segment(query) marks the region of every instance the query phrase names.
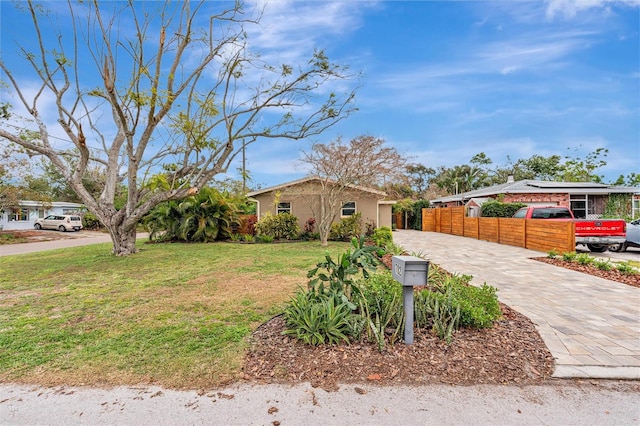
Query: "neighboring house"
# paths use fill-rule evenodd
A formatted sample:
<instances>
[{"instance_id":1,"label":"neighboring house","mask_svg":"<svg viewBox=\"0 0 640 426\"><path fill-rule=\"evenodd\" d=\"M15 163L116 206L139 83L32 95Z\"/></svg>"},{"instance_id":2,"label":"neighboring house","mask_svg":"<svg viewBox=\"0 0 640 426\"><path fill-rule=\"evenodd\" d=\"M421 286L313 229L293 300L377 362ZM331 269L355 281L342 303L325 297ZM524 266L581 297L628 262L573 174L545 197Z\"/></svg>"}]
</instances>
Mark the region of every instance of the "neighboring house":
<instances>
[{"instance_id":1,"label":"neighboring house","mask_svg":"<svg viewBox=\"0 0 640 426\"><path fill-rule=\"evenodd\" d=\"M66 202L54 202L46 203L35 201L26 201L20 201L18 207L6 207L0 211L0 229L9 230L25 230L34 228L34 224L36 219L45 217L51 214L67 214L80 212L85 210L84 205L76 203Z\"/></svg>"},{"instance_id":2,"label":"neighboring house","mask_svg":"<svg viewBox=\"0 0 640 426\"><path fill-rule=\"evenodd\" d=\"M511 180L506 183L450 196L437 198L430 201L432 207L447 207L464 205L477 212L482 204L488 200L500 198L504 202L518 202L530 205L557 205L569 207L574 213L577 218L587 218L594 219L598 218L603 214L610 196L616 194L625 194L632 197L632 217L640 216L640 188L609 185L590 182L565 182L526 180L515 181Z\"/></svg>"},{"instance_id":3,"label":"neighboring house","mask_svg":"<svg viewBox=\"0 0 640 426\"><path fill-rule=\"evenodd\" d=\"M301 230L308 218L314 218L312 206L317 206L320 199L320 178L309 177L248 193L249 199L257 203L256 213L259 219L265 216L268 212L272 214L287 212L297 217ZM371 223L377 228L383 226L392 227L392 206L396 202L385 200L387 193L374 189L351 185L343 194L341 202L341 208L334 221L350 216L356 213L361 213L363 224Z\"/></svg>"}]
</instances>

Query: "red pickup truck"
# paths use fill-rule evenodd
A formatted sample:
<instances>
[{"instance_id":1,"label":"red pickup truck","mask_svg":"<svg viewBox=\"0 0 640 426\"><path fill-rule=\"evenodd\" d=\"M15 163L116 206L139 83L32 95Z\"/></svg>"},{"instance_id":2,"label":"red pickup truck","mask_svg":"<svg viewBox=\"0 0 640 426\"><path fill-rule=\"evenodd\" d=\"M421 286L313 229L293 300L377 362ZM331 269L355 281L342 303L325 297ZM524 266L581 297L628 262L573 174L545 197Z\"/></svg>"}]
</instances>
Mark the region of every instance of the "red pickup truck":
<instances>
[{"instance_id":1,"label":"red pickup truck","mask_svg":"<svg viewBox=\"0 0 640 426\"><path fill-rule=\"evenodd\" d=\"M538 219L573 221L575 224L575 234L576 244L586 244L590 251L595 252L605 252L610 245L617 244L623 244L626 239L626 222L621 219L576 219L569 208L560 206L549 206L545 207L533 206L520 208L514 215L513 218Z\"/></svg>"}]
</instances>

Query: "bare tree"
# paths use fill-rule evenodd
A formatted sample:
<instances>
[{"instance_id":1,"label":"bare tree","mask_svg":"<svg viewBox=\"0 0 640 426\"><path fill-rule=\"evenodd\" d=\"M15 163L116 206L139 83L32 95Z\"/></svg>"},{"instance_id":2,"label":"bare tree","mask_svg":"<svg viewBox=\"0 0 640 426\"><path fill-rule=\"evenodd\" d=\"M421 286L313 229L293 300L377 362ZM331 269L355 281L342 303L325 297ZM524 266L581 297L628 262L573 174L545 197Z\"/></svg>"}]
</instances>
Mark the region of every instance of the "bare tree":
<instances>
[{"instance_id":1,"label":"bare tree","mask_svg":"<svg viewBox=\"0 0 640 426\"><path fill-rule=\"evenodd\" d=\"M22 31L26 40L15 40L26 64L10 69L5 50L0 62L16 105L26 110L26 117L20 122L4 110L0 121L0 138L22 146L30 153L45 156L56 166L86 206L105 226L111 235L116 255L135 253L136 223L158 203L195 193L215 176L226 171L243 146L265 138L299 139L322 132L352 112L353 90L339 95L329 90L332 82L351 78L346 68L333 63L319 50L304 64L266 64L248 49L246 26L257 24L258 20L246 18L239 4L213 14L209 10L229 4L203 1L192 7L190 1L180 2L80 2L68 1L64 10L58 10L55 20L46 16L47 3L17 3L29 13L34 29ZM96 197L83 185L82 178L90 166L103 168L106 179L102 192ZM123 184L127 191L125 207L118 209L114 206L114 198ZM47 101L53 99L55 106L55 124L47 119ZM27 78L35 78L39 83L34 95L27 85ZM63 34L58 28L72 29L72 35ZM26 47L33 39L36 47L33 52Z\"/></svg>"},{"instance_id":2,"label":"bare tree","mask_svg":"<svg viewBox=\"0 0 640 426\"><path fill-rule=\"evenodd\" d=\"M332 223L342 207L343 203L350 199L352 191L358 191L363 188L374 189L384 187L385 183L404 179L406 160L399 154L395 148L386 146L384 140L370 136L360 136L353 139L348 143L344 143L340 138L327 144L314 144L309 152L303 152L302 162L310 166L310 176L317 178L319 197L306 197L315 218L322 245L327 245Z\"/></svg>"}]
</instances>

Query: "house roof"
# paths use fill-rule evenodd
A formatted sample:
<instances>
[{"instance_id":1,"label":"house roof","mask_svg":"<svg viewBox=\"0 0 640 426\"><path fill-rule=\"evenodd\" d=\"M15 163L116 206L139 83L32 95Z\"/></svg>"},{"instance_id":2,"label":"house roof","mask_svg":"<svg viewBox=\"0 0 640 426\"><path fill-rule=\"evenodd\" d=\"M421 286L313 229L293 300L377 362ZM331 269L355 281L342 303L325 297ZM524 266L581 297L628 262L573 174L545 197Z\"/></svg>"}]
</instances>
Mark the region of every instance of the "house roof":
<instances>
[{"instance_id":1,"label":"house roof","mask_svg":"<svg viewBox=\"0 0 640 426\"><path fill-rule=\"evenodd\" d=\"M273 186L250 192L246 195L249 197L252 197L266 193L279 190L308 182L315 181L320 181L323 179L313 176L311 176L288 182L279 185ZM355 185L348 184L347 187L357 190L374 194L384 197L386 197L387 193L376 189L368 188L363 186ZM335 183L334 181L328 180L328 182Z\"/></svg>"},{"instance_id":2,"label":"house roof","mask_svg":"<svg viewBox=\"0 0 640 426\"><path fill-rule=\"evenodd\" d=\"M636 194L640 193L640 187L628 187L611 185L589 182L565 182L549 181L527 180L522 180L518 181L510 182L450 196L442 197L431 200L431 203L443 203L447 202L468 200L472 198L479 198L504 194L533 193L552 193L585 194L593 195L602 194L621 193Z\"/></svg>"},{"instance_id":3,"label":"house roof","mask_svg":"<svg viewBox=\"0 0 640 426\"><path fill-rule=\"evenodd\" d=\"M27 200L19 200L19 206L26 207L40 207L45 206L56 207L65 208L63 207L74 208L83 208L84 206L83 204L71 202L47 202Z\"/></svg>"},{"instance_id":4,"label":"house roof","mask_svg":"<svg viewBox=\"0 0 640 426\"><path fill-rule=\"evenodd\" d=\"M487 197L475 197L468 200L468 203L473 202L477 205L480 206L481 206L486 202L490 200L493 200L493 198Z\"/></svg>"}]
</instances>

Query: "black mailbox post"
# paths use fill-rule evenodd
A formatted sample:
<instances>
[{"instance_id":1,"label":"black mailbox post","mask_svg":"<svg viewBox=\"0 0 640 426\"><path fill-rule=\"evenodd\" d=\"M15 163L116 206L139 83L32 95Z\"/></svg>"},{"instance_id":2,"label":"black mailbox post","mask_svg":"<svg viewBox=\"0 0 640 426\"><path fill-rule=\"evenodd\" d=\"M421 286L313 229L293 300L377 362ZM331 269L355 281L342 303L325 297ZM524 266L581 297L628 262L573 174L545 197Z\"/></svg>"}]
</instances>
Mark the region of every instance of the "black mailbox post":
<instances>
[{"instance_id":1,"label":"black mailbox post","mask_svg":"<svg viewBox=\"0 0 640 426\"><path fill-rule=\"evenodd\" d=\"M392 277L403 286L403 302L405 317L405 321L404 340L405 344L413 344L414 310L413 286L426 286L428 277L428 261L414 256L392 256Z\"/></svg>"}]
</instances>

